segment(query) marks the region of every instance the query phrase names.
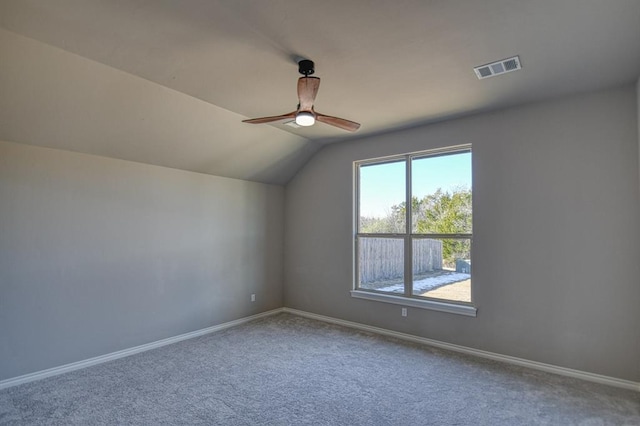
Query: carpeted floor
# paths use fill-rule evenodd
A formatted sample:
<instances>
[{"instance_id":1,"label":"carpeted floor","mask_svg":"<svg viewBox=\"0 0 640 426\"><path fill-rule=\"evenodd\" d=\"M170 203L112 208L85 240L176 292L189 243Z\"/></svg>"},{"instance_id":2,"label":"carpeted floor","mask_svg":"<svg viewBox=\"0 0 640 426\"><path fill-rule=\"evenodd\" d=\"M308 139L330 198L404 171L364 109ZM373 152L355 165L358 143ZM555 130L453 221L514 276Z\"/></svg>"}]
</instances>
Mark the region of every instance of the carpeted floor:
<instances>
[{"instance_id":1,"label":"carpeted floor","mask_svg":"<svg viewBox=\"0 0 640 426\"><path fill-rule=\"evenodd\" d=\"M182 342L100 365L0 391L0 424L21 425L41 424L78 425L114 424L158 425L186 424L227 425L592 425L640 425L640 393L618 389L413 344L286 314L280 314L217 333Z\"/></svg>"}]
</instances>

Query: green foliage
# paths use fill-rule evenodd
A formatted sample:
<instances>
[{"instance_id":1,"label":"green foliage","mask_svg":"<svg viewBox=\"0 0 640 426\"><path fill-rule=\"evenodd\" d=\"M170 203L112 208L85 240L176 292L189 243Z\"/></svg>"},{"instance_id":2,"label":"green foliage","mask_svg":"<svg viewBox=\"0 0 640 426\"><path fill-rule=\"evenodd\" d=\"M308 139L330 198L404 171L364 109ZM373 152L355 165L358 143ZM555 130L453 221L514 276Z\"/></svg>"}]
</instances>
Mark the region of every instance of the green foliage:
<instances>
[{"instance_id":1,"label":"green foliage","mask_svg":"<svg viewBox=\"0 0 640 426\"><path fill-rule=\"evenodd\" d=\"M471 190L466 188L457 188L450 193L438 189L435 193L427 195L421 199L412 197L412 232L419 234L467 234L472 232L472 197ZM406 202L391 206L388 216L381 218L361 218L361 233L405 233ZM470 245L468 240L462 240L444 239L443 244L443 261L445 265L451 267L455 265L455 259L469 258Z\"/></svg>"}]
</instances>

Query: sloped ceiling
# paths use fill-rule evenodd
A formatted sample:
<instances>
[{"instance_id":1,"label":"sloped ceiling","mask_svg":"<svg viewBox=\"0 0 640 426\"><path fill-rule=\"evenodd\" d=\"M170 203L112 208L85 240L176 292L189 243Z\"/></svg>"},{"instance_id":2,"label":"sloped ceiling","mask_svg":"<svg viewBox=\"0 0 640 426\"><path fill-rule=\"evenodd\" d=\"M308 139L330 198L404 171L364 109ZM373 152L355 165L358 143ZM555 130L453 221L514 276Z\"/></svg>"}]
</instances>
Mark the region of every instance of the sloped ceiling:
<instances>
[{"instance_id":1,"label":"sloped ceiling","mask_svg":"<svg viewBox=\"0 0 640 426\"><path fill-rule=\"evenodd\" d=\"M0 114L0 139L52 147L267 183L285 184L321 145L477 112L579 92L635 82L640 74L640 2L636 0L450 0L446 1L296 0L129 0L0 0ZM286 113L296 108L297 57L316 61L316 75L323 78L315 109L363 123L356 135L321 124L297 130L283 125L251 125L240 123L245 118ZM472 67L519 54L524 68L520 71L480 81L473 74Z\"/></svg>"}]
</instances>

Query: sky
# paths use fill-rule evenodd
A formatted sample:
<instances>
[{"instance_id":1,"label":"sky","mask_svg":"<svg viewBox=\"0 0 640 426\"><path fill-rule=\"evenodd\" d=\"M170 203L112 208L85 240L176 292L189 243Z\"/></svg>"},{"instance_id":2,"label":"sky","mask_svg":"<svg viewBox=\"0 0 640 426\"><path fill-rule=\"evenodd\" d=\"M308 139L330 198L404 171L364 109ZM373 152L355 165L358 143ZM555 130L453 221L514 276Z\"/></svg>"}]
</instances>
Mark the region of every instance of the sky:
<instances>
[{"instance_id":1,"label":"sky","mask_svg":"<svg viewBox=\"0 0 640 426\"><path fill-rule=\"evenodd\" d=\"M360 215L368 217L385 217L390 211L390 207L405 201L405 161L373 165L360 167ZM413 183L412 181L413 196L420 198L433 193L439 188L450 191L457 187L472 188L471 167L471 152L414 159L412 165Z\"/></svg>"}]
</instances>

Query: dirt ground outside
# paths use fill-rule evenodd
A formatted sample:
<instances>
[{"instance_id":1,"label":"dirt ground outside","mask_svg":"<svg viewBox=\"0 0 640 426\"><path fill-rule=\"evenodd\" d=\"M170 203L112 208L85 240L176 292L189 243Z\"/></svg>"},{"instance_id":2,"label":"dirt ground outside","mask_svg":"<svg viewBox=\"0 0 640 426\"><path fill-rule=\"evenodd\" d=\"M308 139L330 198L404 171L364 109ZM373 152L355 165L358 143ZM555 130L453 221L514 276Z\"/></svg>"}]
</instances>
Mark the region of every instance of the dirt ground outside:
<instances>
[{"instance_id":1,"label":"dirt ground outside","mask_svg":"<svg viewBox=\"0 0 640 426\"><path fill-rule=\"evenodd\" d=\"M471 302L471 280L468 279L443 285L419 294L421 296L454 301ZM402 278L397 278L385 281L380 281L373 283L367 283L363 288L378 290L392 286L399 287L394 292L402 293L403 282ZM455 272L451 270L441 270L426 274L422 274L414 278L417 280L445 276Z\"/></svg>"},{"instance_id":2,"label":"dirt ground outside","mask_svg":"<svg viewBox=\"0 0 640 426\"><path fill-rule=\"evenodd\" d=\"M450 284L422 293L421 296L435 298L457 301L471 302L471 279L466 280Z\"/></svg>"}]
</instances>

